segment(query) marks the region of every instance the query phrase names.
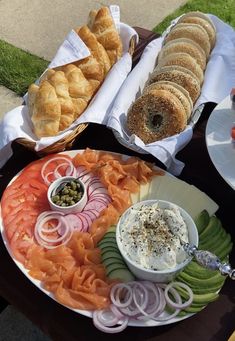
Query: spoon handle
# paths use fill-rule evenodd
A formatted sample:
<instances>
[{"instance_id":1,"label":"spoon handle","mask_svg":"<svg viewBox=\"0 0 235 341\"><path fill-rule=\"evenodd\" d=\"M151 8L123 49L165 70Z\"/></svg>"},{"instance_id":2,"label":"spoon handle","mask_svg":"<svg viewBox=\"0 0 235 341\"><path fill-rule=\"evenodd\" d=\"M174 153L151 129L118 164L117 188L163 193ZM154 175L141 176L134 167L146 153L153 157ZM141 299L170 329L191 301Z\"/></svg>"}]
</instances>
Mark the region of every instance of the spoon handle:
<instances>
[{"instance_id":1,"label":"spoon handle","mask_svg":"<svg viewBox=\"0 0 235 341\"><path fill-rule=\"evenodd\" d=\"M188 243L184 243L183 247L186 252L187 253L191 256L195 256L194 257L198 264L210 270L219 270L222 275L227 275L233 280L235 280L235 269L232 269L231 265L228 263L222 263L218 257L214 254L209 251L203 250L198 250L198 248L194 245L192 245Z\"/></svg>"}]
</instances>

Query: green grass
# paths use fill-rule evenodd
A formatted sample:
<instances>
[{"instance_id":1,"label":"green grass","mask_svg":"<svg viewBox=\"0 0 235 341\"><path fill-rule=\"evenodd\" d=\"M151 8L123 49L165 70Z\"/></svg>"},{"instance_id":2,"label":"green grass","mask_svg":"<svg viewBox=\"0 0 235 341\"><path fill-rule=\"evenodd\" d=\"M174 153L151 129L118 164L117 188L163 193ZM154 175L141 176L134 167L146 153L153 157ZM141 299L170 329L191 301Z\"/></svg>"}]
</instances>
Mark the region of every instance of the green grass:
<instances>
[{"instance_id":1,"label":"green grass","mask_svg":"<svg viewBox=\"0 0 235 341\"><path fill-rule=\"evenodd\" d=\"M27 90L29 85L35 81L45 69L49 62L42 59L13 46L5 42L0 40L0 84L10 89L20 96L22 96Z\"/></svg>"},{"instance_id":2,"label":"green grass","mask_svg":"<svg viewBox=\"0 0 235 341\"><path fill-rule=\"evenodd\" d=\"M203 0L189 0L186 4L182 6L170 15L165 18L162 22L153 29L155 32L162 33L169 25L171 21L176 18L180 15L186 12L193 11L200 11L205 13L209 13L213 14L217 16L222 20L235 28L235 0L209 0L211 1Z\"/></svg>"}]
</instances>

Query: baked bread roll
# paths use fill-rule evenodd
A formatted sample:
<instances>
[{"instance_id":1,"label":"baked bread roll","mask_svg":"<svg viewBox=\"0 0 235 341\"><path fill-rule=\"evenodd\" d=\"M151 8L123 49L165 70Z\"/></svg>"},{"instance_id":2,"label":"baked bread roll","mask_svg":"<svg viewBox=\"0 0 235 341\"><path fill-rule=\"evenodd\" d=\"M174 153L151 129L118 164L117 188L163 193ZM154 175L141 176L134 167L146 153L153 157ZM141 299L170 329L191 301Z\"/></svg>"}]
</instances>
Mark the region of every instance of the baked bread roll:
<instances>
[{"instance_id":1,"label":"baked bread roll","mask_svg":"<svg viewBox=\"0 0 235 341\"><path fill-rule=\"evenodd\" d=\"M29 116L32 117L33 114L34 104L36 97L37 91L38 93L39 86L35 85L37 84L34 84L34 83L30 85L28 91L28 98L27 100Z\"/></svg>"},{"instance_id":2,"label":"baked bread roll","mask_svg":"<svg viewBox=\"0 0 235 341\"><path fill-rule=\"evenodd\" d=\"M216 29L213 23L207 15L201 12L189 12L185 14L178 20L178 23L190 23L197 24L203 27L207 33L210 41L211 49L214 47L216 39Z\"/></svg>"},{"instance_id":3,"label":"baked bread roll","mask_svg":"<svg viewBox=\"0 0 235 341\"><path fill-rule=\"evenodd\" d=\"M108 7L103 7L97 11L97 13L93 10L90 14L89 27L93 33L94 33L98 40L105 49L109 57L111 64L111 66L116 63L119 58L121 57L122 53L122 44L121 39L116 28L109 10Z\"/></svg>"},{"instance_id":4,"label":"baked bread roll","mask_svg":"<svg viewBox=\"0 0 235 341\"><path fill-rule=\"evenodd\" d=\"M50 72L47 78L48 82L54 87L56 94L60 104L61 109L61 113L59 127L59 131L66 129L74 120L74 112L75 112L72 100L69 94L69 83L66 77L65 76L64 72L60 71L57 71L51 70L55 72Z\"/></svg>"},{"instance_id":5,"label":"baked bread roll","mask_svg":"<svg viewBox=\"0 0 235 341\"><path fill-rule=\"evenodd\" d=\"M166 90L170 93L176 96L180 101L184 109L184 110L187 120L190 118L192 112L193 106L192 100L191 99L187 90L186 90L181 86L175 83L167 81L160 81L151 84L144 89L143 94L149 93L149 92L157 90Z\"/></svg>"},{"instance_id":6,"label":"baked bread roll","mask_svg":"<svg viewBox=\"0 0 235 341\"><path fill-rule=\"evenodd\" d=\"M164 44L172 40L178 39L181 38L186 38L192 40L201 46L202 48L205 52L207 59L209 55L211 48L209 38L207 33L204 28L196 24L180 23L182 24L176 24L166 37L164 40Z\"/></svg>"},{"instance_id":7,"label":"baked bread roll","mask_svg":"<svg viewBox=\"0 0 235 341\"><path fill-rule=\"evenodd\" d=\"M173 94L166 90L153 90L146 93L137 99L127 113L127 126L130 132L137 135L145 144L148 144L178 133L185 129L187 121L184 109L179 99Z\"/></svg>"},{"instance_id":8,"label":"baked bread roll","mask_svg":"<svg viewBox=\"0 0 235 341\"><path fill-rule=\"evenodd\" d=\"M104 76L107 74L111 67L111 64L107 53L103 46L99 43L96 37L87 26L83 26L79 28L78 27L76 31L79 36L83 41L89 49L93 57L102 65L103 69Z\"/></svg>"},{"instance_id":9,"label":"baked bread roll","mask_svg":"<svg viewBox=\"0 0 235 341\"><path fill-rule=\"evenodd\" d=\"M202 85L204 77L203 71L202 69L195 59L188 54L186 53L171 53L160 60L157 66L157 67L170 66L176 65L181 66L191 71L196 77L199 81L201 86Z\"/></svg>"},{"instance_id":10,"label":"baked bread roll","mask_svg":"<svg viewBox=\"0 0 235 341\"><path fill-rule=\"evenodd\" d=\"M91 85L93 94L96 92L102 83L104 79L104 70L102 64L99 63L96 58L95 59L92 55L88 57L79 61L72 63L76 66L81 70L84 76Z\"/></svg>"},{"instance_id":11,"label":"baked bread roll","mask_svg":"<svg viewBox=\"0 0 235 341\"><path fill-rule=\"evenodd\" d=\"M93 93L93 89L91 85L88 81L84 76L82 72L79 68L72 64L70 64L65 66L63 70L68 81L69 86L68 91L74 105L74 115L76 120L79 116L80 116L87 106L92 97Z\"/></svg>"},{"instance_id":12,"label":"baked bread roll","mask_svg":"<svg viewBox=\"0 0 235 341\"><path fill-rule=\"evenodd\" d=\"M31 117L34 127L34 133L39 137L49 136L53 136L57 134L59 130L60 119L61 115L61 106L54 87L47 81L45 80L41 82L41 83L36 94L35 100L32 117Z\"/></svg>"},{"instance_id":13,"label":"baked bread roll","mask_svg":"<svg viewBox=\"0 0 235 341\"><path fill-rule=\"evenodd\" d=\"M189 94L193 103L196 101L200 94L200 84L199 82L192 72L182 67L178 66L164 66L166 67L157 68L153 71L147 84L148 85L158 81L170 81L175 83L181 86L188 91Z\"/></svg>"},{"instance_id":14,"label":"baked bread roll","mask_svg":"<svg viewBox=\"0 0 235 341\"><path fill-rule=\"evenodd\" d=\"M189 39L185 38L179 38L181 39L176 39L171 41L162 47L162 48L158 56L158 62L167 56L172 53L186 53L193 57L201 67L203 71L204 69L205 71L206 63L206 55L202 48L201 49L200 45L193 41Z\"/></svg>"}]
</instances>

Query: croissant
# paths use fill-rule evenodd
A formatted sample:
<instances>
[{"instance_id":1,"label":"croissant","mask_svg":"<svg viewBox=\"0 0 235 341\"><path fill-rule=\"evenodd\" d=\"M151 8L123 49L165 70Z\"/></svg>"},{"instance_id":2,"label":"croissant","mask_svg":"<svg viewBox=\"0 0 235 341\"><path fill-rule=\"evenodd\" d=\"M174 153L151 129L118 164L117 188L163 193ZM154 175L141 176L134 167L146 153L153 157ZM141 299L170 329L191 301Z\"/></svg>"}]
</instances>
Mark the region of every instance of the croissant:
<instances>
[{"instance_id":1,"label":"croissant","mask_svg":"<svg viewBox=\"0 0 235 341\"><path fill-rule=\"evenodd\" d=\"M75 115L75 119L77 119L85 109L87 106L89 101L90 101L93 94L93 90L91 85L88 81L84 76L82 72L79 68L72 64L68 64L70 65L67 65L63 68L65 75L68 80L69 86L68 91L74 105Z\"/></svg>"},{"instance_id":2,"label":"croissant","mask_svg":"<svg viewBox=\"0 0 235 341\"><path fill-rule=\"evenodd\" d=\"M37 137L52 136L65 129L84 112L90 101L102 83L111 67L118 59L122 53L122 43L109 11L107 7L103 7L97 12L90 13L90 21L91 29L85 25L76 29L77 33L89 49L91 54L88 57L70 64L64 65L53 69L49 69L42 75L39 85L32 84L29 88L28 93L28 103L29 113L34 127L33 129Z\"/></svg>"},{"instance_id":3,"label":"croissant","mask_svg":"<svg viewBox=\"0 0 235 341\"><path fill-rule=\"evenodd\" d=\"M86 45L89 49L94 58L102 65L104 73L104 77L107 74L111 67L111 64L107 53L105 49L98 41L96 37L86 25L79 28L77 28L76 32Z\"/></svg>"},{"instance_id":4,"label":"croissant","mask_svg":"<svg viewBox=\"0 0 235 341\"><path fill-rule=\"evenodd\" d=\"M40 85L36 94L35 99L32 116L31 118L34 126L34 132L38 137L49 136L53 136L57 134L59 130L60 119L61 115L61 108L59 100L56 93L55 89L48 81L44 80Z\"/></svg>"},{"instance_id":5,"label":"croissant","mask_svg":"<svg viewBox=\"0 0 235 341\"><path fill-rule=\"evenodd\" d=\"M61 108L61 114L59 128L60 131L65 129L66 128L71 125L71 124L74 120L74 112L75 112L72 100L70 97L69 92L69 83L65 76L64 72L51 70L54 72L50 72L48 78L47 78L50 83L55 89Z\"/></svg>"},{"instance_id":6,"label":"croissant","mask_svg":"<svg viewBox=\"0 0 235 341\"><path fill-rule=\"evenodd\" d=\"M102 44L106 51L109 57L112 66L122 55L122 43L119 35L114 23L108 7L103 7L96 12L94 11L90 12L89 19L89 26L91 30L95 35L100 43Z\"/></svg>"}]
</instances>

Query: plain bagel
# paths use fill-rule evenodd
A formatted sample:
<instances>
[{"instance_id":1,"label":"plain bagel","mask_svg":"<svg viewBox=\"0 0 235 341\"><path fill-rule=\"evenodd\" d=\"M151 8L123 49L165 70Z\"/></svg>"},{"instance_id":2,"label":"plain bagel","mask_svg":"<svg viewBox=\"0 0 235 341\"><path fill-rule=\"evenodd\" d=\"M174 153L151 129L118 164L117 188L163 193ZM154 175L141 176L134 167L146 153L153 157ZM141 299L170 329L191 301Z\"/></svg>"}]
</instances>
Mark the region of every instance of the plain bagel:
<instances>
[{"instance_id":1,"label":"plain bagel","mask_svg":"<svg viewBox=\"0 0 235 341\"><path fill-rule=\"evenodd\" d=\"M216 29L211 19L205 14L201 12L193 11L195 12L189 12L183 15L178 21L178 23L192 23L200 25L207 31L211 45L211 49L214 47L216 39Z\"/></svg>"},{"instance_id":2,"label":"plain bagel","mask_svg":"<svg viewBox=\"0 0 235 341\"><path fill-rule=\"evenodd\" d=\"M204 28L203 28L199 25L195 24L181 23L175 25L166 37L164 41L164 43L180 38L186 38L192 40L201 46L202 48L205 52L207 59L209 55L211 48L209 38L207 33Z\"/></svg>"},{"instance_id":3,"label":"plain bagel","mask_svg":"<svg viewBox=\"0 0 235 341\"><path fill-rule=\"evenodd\" d=\"M155 90L143 95L136 100L127 113L127 126L130 132L131 133L136 135L146 144L154 142L173 135L179 133L185 129L187 122L185 113L182 105L178 98L167 90Z\"/></svg>"},{"instance_id":4,"label":"plain bagel","mask_svg":"<svg viewBox=\"0 0 235 341\"><path fill-rule=\"evenodd\" d=\"M151 75L146 85L149 85L155 82L160 81L170 81L180 85L181 86L187 90L194 104L200 94L200 90L201 90L199 81L197 79L192 72L187 69L180 66L164 66L166 67L156 68Z\"/></svg>"},{"instance_id":5,"label":"plain bagel","mask_svg":"<svg viewBox=\"0 0 235 341\"><path fill-rule=\"evenodd\" d=\"M180 38L168 42L167 44L163 46L158 56L158 62L159 62L164 58L170 54L173 53L186 53L193 57L201 67L203 71L204 69L205 71L206 63L206 57L205 53L202 48L198 44L191 40L186 38Z\"/></svg>"},{"instance_id":6,"label":"plain bagel","mask_svg":"<svg viewBox=\"0 0 235 341\"><path fill-rule=\"evenodd\" d=\"M166 90L177 97L180 101L184 109L185 114L187 118L187 121L190 117L192 112L193 106L192 100L191 99L187 90L186 90L181 86L175 83L167 81L161 81L153 83L145 88L144 89L143 94L149 93L149 92L157 90Z\"/></svg>"},{"instance_id":7,"label":"plain bagel","mask_svg":"<svg viewBox=\"0 0 235 341\"><path fill-rule=\"evenodd\" d=\"M193 57L186 53L171 53L160 60L157 66L159 67L175 65L181 66L191 71L196 77L199 81L201 86L202 85L204 77L203 71L201 67Z\"/></svg>"}]
</instances>

